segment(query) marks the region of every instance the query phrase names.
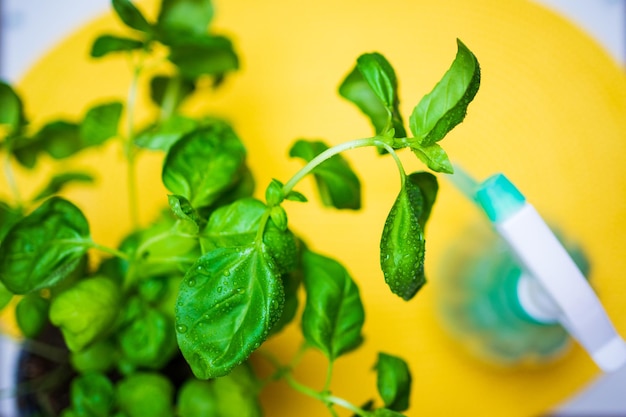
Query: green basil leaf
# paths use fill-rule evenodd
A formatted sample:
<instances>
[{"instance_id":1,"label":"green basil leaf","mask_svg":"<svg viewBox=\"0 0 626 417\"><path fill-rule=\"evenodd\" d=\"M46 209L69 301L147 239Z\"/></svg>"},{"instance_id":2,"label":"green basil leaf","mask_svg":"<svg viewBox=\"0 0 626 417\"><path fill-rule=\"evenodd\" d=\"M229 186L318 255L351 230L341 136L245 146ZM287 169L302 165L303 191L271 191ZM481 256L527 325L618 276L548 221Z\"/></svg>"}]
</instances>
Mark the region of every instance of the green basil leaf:
<instances>
[{"instance_id":1,"label":"green basil leaf","mask_svg":"<svg viewBox=\"0 0 626 417\"><path fill-rule=\"evenodd\" d=\"M439 144L434 143L424 147L417 145L411 146L411 149L414 154L433 171L438 172L452 174L454 170L447 154Z\"/></svg>"},{"instance_id":2,"label":"green basil leaf","mask_svg":"<svg viewBox=\"0 0 626 417\"><path fill-rule=\"evenodd\" d=\"M27 138L23 136L17 136L11 140L12 144L11 151L18 162L24 167L30 169L34 168L40 153L44 150L42 143L37 142L31 138Z\"/></svg>"},{"instance_id":3,"label":"green basil leaf","mask_svg":"<svg viewBox=\"0 0 626 417\"><path fill-rule=\"evenodd\" d=\"M170 48L169 60L178 67L181 75L185 78L194 80L204 75L215 76L219 77L228 72L239 69L239 60L231 42L228 38L221 36L207 34L202 36L197 35L191 36L177 36L167 40L166 42Z\"/></svg>"},{"instance_id":4,"label":"green basil leaf","mask_svg":"<svg viewBox=\"0 0 626 417\"><path fill-rule=\"evenodd\" d=\"M75 352L82 350L90 344L106 336L116 319L120 308L121 292L117 284L110 279L104 277L96 276L78 282L74 285L54 297L51 303L49 314L50 321L61 330L65 341L70 351Z\"/></svg>"},{"instance_id":5,"label":"green basil leaf","mask_svg":"<svg viewBox=\"0 0 626 417\"><path fill-rule=\"evenodd\" d=\"M109 417L115 405L115 389L108 377L100 373L92 372L74 378L71 384L70 390L72 407L75 415L78 417Z\"/></svg>"},{"instance_id":6,"label":"green basil leaf","mask_svg":"<svg viewBox=\"0 0 626 417\"><path fill-rule=\"evenodd\" d=\"M183 137L171 147L166 157L162 174L163 184L174 194L181 195L189 200L193 207L199 208L211 205L227 190L238 182L246 154L244 146L232 128L224 123L216 123L194 131Z\"/></svg>"},{"instance_id":7,"label":"green basil leaf","mask_svg":"<svg viewBox=\"0 0 626 417\"><path fill-rule=\"evenodd\" d=\"M299 256L299 250L298 241L292 231L285 227L278 227L272 218L267 223L263 235L263 242L266 246L267 252L270 257L275 264L279 275L293 271L298 266Z\"/></svg>"},{"instance_id":8,"label":"green basil leaf","mask_svg":"<svg viewBox=\"0 0 626 417\"><path fill-rule=\"evenodd\" d=\"M13 296L13 293L8 290L0 280L0 311L7 305L8 305L11 300Z\"/></svg>"},{"instance_id":9,"label":"green basil leaf","mask_svg":"<svg viewBox=\"0 0 626 417\"><path fill-rule=\"evenodd\" d=\"M167 212L149 227L133 234L122 244L122 250L131 255L133 260L131 271L126 277L125 285L130 285L136 280L146 279L157 276L182 276L200 255L200 249L197 237L186 233L174 233L175 219Z\"/></svg>"},{"instance_id":10,"label":"green basil leaf","mask_svg":"<svg viewBox=\"0 0 626 417\"><path fill-rule=\"evenodd\" d=\"M174 324L168 317L156 309L150 307L144 303L139 303L140 311L138 315L118 332L118 342L125 361L133 366L148 369L160 369L171 359L176 351L176 342L173 330Z\"/></svg>"},{"instance_id":11,"label":"green basil leaf","mask_svg":"<svg viewBox=\"0 0 626 417\"><path fill-rule=\"evenodd\" d=\"M302 318L302 328L303 334L308 344L322 351L331 361L359 346L362 342L362 328L364 321L364 310L360 297L359 290L347 271L341 264L334 260L306 250L303 254L303 281L307 296Z\"/></svg>"},{"instance_id":12,"label":"green basil leaf","mask_svg":"<svg viewBox=\"0 0 626 417\"><path fill-rule=\"evenodd\" d=\"M458 124L462 122L467 112L467 108L477 92L480 84L480 68L477 60L473 53L459 40L457 40L457 54L451 66L433 90L422 99L414 109L410 117L410 129L422 147L427 147L442 139L451 130Z\"/></svg>"},{"instance_id":13,"label":"green basil leaf","mask_svg":"<svg viewBox=\"0 0 626 417\"><path fill-rule=\"evenodd\" d=\"M281 314L284 301L284 293L281 281L260 245L254 243L245 247L217 248L203 255L185 276L180 288L176 310L176 326L178 342L181 351L197 378L206 379L226 375L236 366L242 363L267 337L271 329Z\"/></svg>"},{"instance_id":14,"label":"green basil leaf","mask_svg":"<svg viewBox=\"0 0 626 417\"><path fill-rule=\"evenodd\" d=\"M406 362L399 357L383 353L379 353L376 367L377 373L377 387L386 408L395 411L404 411L408 409L410 396L412 379L410 371Z\"/></svg>"},{"instance_id":15,"label":"green basil leaf","mask_svg":"<svg viewBox=\"0 0 626 417\"><path fill-rule=\"evenodd\" d=\"M384 408L380 408L382 409L377 409L372 412L371 415L373 417L405 417L405 415L395 411Z\"/></svg>"},{"instance_id":16,"label":"green basil leaf","mask_svg":"<svg viewBox=\"0 0 626 417\"><path fill-rule=\"evenodd\" d=\"M203 208L201 212L209 213L219 207L230 204L238 200L252 197L254 193L256 185L254 177L248 165L244 163L237 172L236 177L236 182L226 190L220 196L211 206Z\"/></svg>"},{"instance_id":17,"label":"green basil leaf","mask_svg":"<svg viewBox=\"0 0 626 417\"><path fill-rule=\"evenodd\" d=\"M23 218L14 225L0 245L0 279L9 290L16 294L22 294L53 286L70 274L79 264L87 249L84 243L89 239L89 226L82 212L70 202L59 197L52 197L29 215Z\"/></svg>"},{"instance_id":18,"label":"green basil leaf","mask_svg":"<svg viewBox=\"0 0 626 417\"><path fill-rule=\"evenodd\" d=\"M271 207L279 205L283 201L285 197L283 190L283 183L273 178L266 190L265 194L265 198L267 205Z\"/></svg>"},{"instance_id":19,"label":"green basil leaf","mask_svg":"<svg viewBox=\"0 0 626 417\"><path fill-rule=\"evenodd\" d=\"M138 295L141 299L150 304L159 303L166 296L169 289L168 285L167 278L160 276L155 277L150 277L139 282L138 291Z\"/></svg>"},{"instance_id":20,"label":"green basil leaf","mask_svg":"<svg viewBox=\"0 0 626 417\"><path fill-rule=\"evenodd\" d=\"M435 202L438 191L438 183L437 179L433 174L426 172L416 172L407 176L407 180L418 187L420 189L423 200L422 208L418 220L420 225L424 230L427 220L429 219L432 208Z\"/></svg>"},{"instance_id":21,"label":"green basil leaf","mask_svg":"<svg viewBox=\"0 0 626 417\"><path fill-rule=\"evenodd\" d=\"M38 193L35 196L32 200L35 201L40 201L58 193L69 184L78 182L83 183L93 183L94 177L90 174L83 172L67 172L52 176L46 186Z\"/></svg>"},{"instance_id":22,"label":"green basil leaf","mask_svg":"<svg viewBox=\"0 0 626 417\"><path fill-rule=\"evenodd\" d=\"M15 318L21 332L27 338L35 338L41 331L47 322L49 305L49 301L36 294L30 293L21 298L15 308Z\"/></svg>"},{"instance_id":23,"label":"green basil leaf","mask_svg":"<svg viewBox=\"0 0 626 417\"><path fill-rule=\"evenodd\" d=\"M23 107L20 98L10 85L0 80L0 126L4 125L8 126L8 133L11 133L19 129L24 122Z\"/></svg>"},{"instance_id":24,"label":"green basil leaf","mask_svg":"<svg viewBox=\"0 0 626 417\"><path fill-rule=\"evenodd\" d=\"M425 240L419 220L423 210L424 200L419 187L411 181L406 179L389 213L384 226L380 244L380 261L385 280L393 293L407 300L411 299L425 283L424 266Z\"/></svg>"},{"instance_id":25,"label":"green basil leaf","mask_svg":"<svg viewBox=\"0 0 626 417\"><path fill-rule=\"evenodd\" d=\"M120 102L112 102L95 106L89 109L82 120L80 127L80 135L85 147L98 145L103 143L108 139L114 137L118 134L118 127L124 105Z\"/></svg>"},{"instance_id":26,"label":"green basil leaf","mask_svg":"<svg viewBox=\"0 0 626 417\"><path fill-rule=\"evenodd\" d=\"M18 220L22 218L20 210L13 208L4 202L0 200L0 241L1 243L10 229Z\"/></svg>"},{"instance_id":27,"label":"green basil leaf","mask_svg":"<svg viewBox=\"0 0 626 417\"><path fill-rule=\"evenodd\" d=\"M291 190L285 197L286 200L300 202L306 202L308 201L306 197L301 193L297 191Z\"/></svg>"},{"instance_id":28,"label":"green basil leaf","mask_svg":"<svg viewBox=\"0 0 626 417\"><path fill-rule=\"evenodd\" d=\"M37 133L33 139L33 144L41 144L41 149L45 150L49 155L56 159L66 158L73 155L84 148L84 144L80 135L80 126L74 123L61 120L46 123Z\"/></svg>"},{"instance_id":29,"label":"green basil leaf","mask_svg":"<svg viewBox=\"0 0 626 417\"><path fill-rule=\"evenodd\" d=\"M207 29L214 15L214 9L211 0L162 0L161 7L157 21L157 25L159 29L165 32L176 32L198 34L203 34L207 32Z\"/></svg>"},{"instance_id":30,"label":"green basil leaf","mask_svg":"<svg viewBox=\"0 0 626 417\"><path fill-rule=\"evenodd\" d=\"M299 304L298 293L302 280L302 270L294 270L282 275L281 276L285 294L285 300L282 313L280 318L273 327L270 334L273 335L278 333L295 318Z\"/></svg>"},{"instance_id":31,"label":"green basil leaf","mask_svg":"<svg viewBox=\"0 0 626 417\"><path fill-rule=\"evenodd\" d=\"M160 373L138 372L129 375L118 383L116 389L117 403L120 411L124 413L126 417L174 417L174 411L173 407L174 387L171 381Z\"/></svg>"},{"instance_id":32,"label":"green basil leaf","mask_svg":"<svg viewBox=\"0 0 626 417\"><path fill-rule=\"evenodd\" d=\"M145 45L143 41L138 40L131 38L117 36L113 35L105 34L97 37L92 46L90 53L91 57L98 58L105 56L111 53L122 52L127 52L144 48Z\"/></svg>"},{"instance_id":33,"label":"green basil leaf","mask_svg":"<svg viewBox=\"0 0 626 417\"><path fill-rule=\"evenodd\" d=\"M249 366L243 364L233 369L230 374L211 381L206 381L191 379L184 383L179 393L178 402L178 412L180 417L262 417L262 411L258 397L257 381Z\"/></svg>"},{"instance_id":34,"label":"green basil leaf","mask_svg":"<svg viewBox=\"0 0 626 417\"><path fill-rule=\"evenodd\" d=\"M288 217L286 212L282 206L274 206L270 208L270 217L272 221L280 231L286 231L288 224Z\"/></svg>"},{"instance_id":35,"label":"green basil leaf","mask_svg":"<svg viewBox=\"0 0 626 417\"><path fill-rule=\"evenodd\" d=\"M369 118L377 134L384 134L392 128L396 131L394 137L405 137L406 133L403 120L399 110L399 100L397 90L397 80L394 70L387 60L379 53L362 54L357 60L357 64L340 85L339 90L340 95L354 104Z\"/></svg>"},{"instance_id":36,"label":"green basil leaf","mask_svg":"<svg viewBox=\"0 0 626 417\"><path fill-rule=\"evenodd\" d=\"M397 100L397 81L395 73L392 67L383 55L379 53L368 53L360 56L357 60L357 68L372 90L387 108L392 108Z\"/></svg>"},{"instance_id":37,"label":"green basil leaf","mask_svg":"<svg viewBox=\"0 0 626 417\"><path fill-rule=\"evenodd\" d=\"M109 372L119 360L119 356L115 345L111 339L104 339L88 346L83 350L76 352L71 352L70 357L70 362L73 369L80 373L100 372L103 373Z\"/></svg>"},{"instance_id":38,"label":"green basil leaf","mask_svg":"<svg viewBox=\"0 0 626 417\"><path fill-rule=\"evenodd\" d=\"M358 210L361 206L361 190L360 181L358 177L354 172L347 161L340 155L335 155L322 163L313 170L315 180L320 197L324 205L334 207L340 209L351 209ZM289 155L292 157L298 157L308 162L329 147L321 141L317 141L297 140L290 150Z\"/></svg>"},{"instance_id":39,"label":"green basil leaf","mask_svg":"<svg viewBox=\"0 0 626 417\"><path fill-rule=\"evenodd\" d=\"M206 222L202 219L198 213L187 199L178 195L168 195L168 202L171 209L175 216L186 223L192 225L192 229L193 233L197 233Z\"/></svg>"},{"instance_id":40,"label":"green basil leaf","mask_svg":"<svg viewBox=\"0 0 626 417\"><path fill-rule=\"evenodd\" d=\"M112 6L118 16L123 23L130 28L140 31L148 33L152 32L152 27L148 22L139 9L129 0L112 0Z\"/></svg>"},{"instance_id":41,"label":"green basil leaf","mask_svg":"<svg viewBox=\"0 0 626 417\"><path fill-rule=\"evenodd\" d=\"M214 211L201 235L203 242L203 248L208 249L219 247L224 247L245 246L254 240L260 227L260 221L267 209L267 206L259 200L252 198L245 198L236 201L230 204L219 208Z\"/></svg>"},{"instance_id":42,"label":"green basil leaf","mask_svg":"<svg viewBox=\"0 0 626 417\"><path fill-rule=\"evenodd\" d=\"M169 118L156 124L151 125L142 131L138 133L135 139L135 144L140 147L153 150L159 150L168 151L172 145L184 136L200 127L200 125L197 120L178 115L174 115Z\"/></svg>"},{"instance_id":43,"label":"green basil leaf","mask_svg":"<svg viewBox=\"0 0 626 417\"><path fill-rule=\"evenodd\" d=\"M150 96L153 102L158 106L162 108L170 107L172 110L176 109L183 100L195 91L195 83L189 80L166 76L159 75L152 78L150 84Z\"/></svg>"}]
</instances>

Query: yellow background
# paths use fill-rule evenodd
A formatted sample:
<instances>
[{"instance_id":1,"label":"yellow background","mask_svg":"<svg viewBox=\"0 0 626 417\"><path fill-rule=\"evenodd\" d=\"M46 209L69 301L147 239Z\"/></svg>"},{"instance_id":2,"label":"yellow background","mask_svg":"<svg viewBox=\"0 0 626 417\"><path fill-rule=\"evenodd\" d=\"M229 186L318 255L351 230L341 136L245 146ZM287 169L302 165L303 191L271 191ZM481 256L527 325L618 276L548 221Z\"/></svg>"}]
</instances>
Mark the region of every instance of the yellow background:
<instances>
[{"instance_id":1,"label":"yellow background","mask_svg":"<svg viewBox=\"0 0 626 417\"><path fill-rule=\"evenodd\" d=\"M360 53L377 50L385 55L394 66L399 79L403 113L407 118L416 102L433 87L455 57L457 36L477 55L482 67L482 85L465 121L442 143L452 158L479 178L503 170L541 212L583 246L592 263L591 279L619 332L626 334L625 234L626 182L626 80L622 71L599 46L565 20L529 2L520 0L392 0L367 2L356 0L281 1L216 0L216 30L232 37L242 57L242 71L229 78L223 88L189 104L191 111L216 113L230 119L249 149L249 162L262 192L271 177L286 181L302 164L287 158L287 150L296 137L322 138L333 144L372 134L368 123L352 105L339 98L335 90ZM359 405L375 395L375 376L371 369L379 350L407 358L414 378L409 416L536 416L549 410L599 376L597 368L577 345L555 363L531 369L503 369L476 361L445 333L436 312L437 275L447 244L478 218L475 209L440 176L440 192L427 233L427 286L408 304L388 292L378 266L378 239L387 212L400 185L392 160L377 157L372 150L357 150L347 155L364 184L364 208L359 214L322 209L315 199L307 205L288 204L290 224L313 248L342 260L360 285L367 315L364 348L338 361L332 387L337 394ZM87 25L48 54L18 84L34 127L54 117L76 117L97 101L125 98L129 79L129 64L124 58L87 59L91 40L102 31L122 33L118 22L109 15ZM100 170L97 190L77 186L67 194L87 213L95 241L114 246L128 229L122 148L114 143L62 166ZM324 407L278 384L270 387L263 400L269 416L327 416ZM144 224L167 202L160 184L160 156L152 153L140 162L140 193ZM296 374L298 379L321 388L326 365L322 356L310 352ZM288 358L301 342L296 324L264 346ZM46 172L60 167L52 163L34 176L18 169L21 189L36 190ZM408 171L423 168L408 152L402 154ZM153 5L143 2L145 13L154 17ZM309 181L298 189L313 197ZM151 110L140 109L138 120L145 120Z\"/></svg>"}]
</instances>

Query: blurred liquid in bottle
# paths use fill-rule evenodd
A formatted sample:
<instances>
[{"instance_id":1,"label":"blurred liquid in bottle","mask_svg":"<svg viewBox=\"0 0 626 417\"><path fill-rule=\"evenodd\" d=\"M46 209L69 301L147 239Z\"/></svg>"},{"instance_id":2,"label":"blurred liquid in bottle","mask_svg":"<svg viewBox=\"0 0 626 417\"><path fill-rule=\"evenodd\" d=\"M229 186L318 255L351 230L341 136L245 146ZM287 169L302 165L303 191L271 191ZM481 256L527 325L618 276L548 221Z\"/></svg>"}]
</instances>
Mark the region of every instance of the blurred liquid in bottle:
<instances>
[{"instance_id":1,"label":"blurred liquid in bottle","mask_svg":"<svg viewBox=\"0 0 626 417\"><path fill-rule=\"evenodd\" d=\"M549 362L563 355L571 344L571 338L559 323L541 323L529 316L520 305L517 295L517 287L522 271L504 242L486 223L473 226L465 231L445 255L437 277L437 303L445 329L475 356L492 364L508 366L531 366ZM589 265L581 250L573 245L561 240L584 275L588 277Z\"/></svg>"}]
</instances>

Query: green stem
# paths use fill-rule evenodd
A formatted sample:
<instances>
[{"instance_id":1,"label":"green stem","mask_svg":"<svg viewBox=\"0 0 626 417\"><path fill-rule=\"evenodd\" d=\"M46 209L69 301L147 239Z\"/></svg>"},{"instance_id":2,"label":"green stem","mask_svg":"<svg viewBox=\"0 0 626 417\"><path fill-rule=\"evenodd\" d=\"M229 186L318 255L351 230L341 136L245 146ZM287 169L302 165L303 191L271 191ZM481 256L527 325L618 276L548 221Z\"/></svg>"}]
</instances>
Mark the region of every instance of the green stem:
<instances>
[{"instance_id":1,"label":"green stem","mask_svg":"<svg viewBox=\"0 0 626 417\"><path fill-rule=\"evenodd\" d=\"M332 378L333 368L333 363L334 362L330 361L328 363L326 375L326 379L323 390L325 392L329 392Z\"/></svg>"},{"instance_id":2,"label":"green stem","mask_svg":"<svg viewBox=\"0 0 626 417\"><path fill-rule=\"evenodd\" d=\"M134 144L134 111L136 100L139 76L143 67L139 64L135 65L127 99L127 113L126 136L125 152L127 160L127 177L128 197L130 218L133 229L137 229L139 225L139 212L137 190L136 165L136 158Z\"/></svg>"},{"instance_id":3,"label":"green stem","mask_svg":"<svg viewBox=\"0 0 626 417\"><path fill-rule=\"evenodd\" d=\"M286 195L291 192L297 183L314 170L317 166L334 156L342 152L358 148L370 146L381 146L391 154L399 167L401 171L401 174L405 174L401 163L394 149L386 142L385 138L378 136L374 137L358 139L342 143L327 149L315 157L296 173L292 178L287 181L283 187L283 194Z\"/></svg>"},{"instance_id":4,"label":"green stem","mask_svg":"<svg viewBox=\"0 0 626 417\"><path fill-rule=\"evenodd\" d=\"M169 79L164 95L159 116L159 120L162 121L169 119L172 115L176 107L178 95L179 95L181 87L181 82L180 77L174 76Z\"/></svg>"},{"instance_id":5,"label":"green stem","mask_svg":"<svg viewBox=\"0 0 626 417\"><path fill-rule=\"evenodd\" d=\"M268 207L261 217L260 222L259 228L256 235L255 241L257 245L261 244L263 241L263 235L265 228L266 225L270 217L271 212L271 208Z\"/></svg>"},{"instance_id":6,"label":"green stem","mask_svg":"<svg viewBox=\"0 0 626 417\"><path fill-rule=\"evenodd\" d=\"M87 248L95 249L125 260L129 260L130 258L128 254L119 250L106 246L96 243L89 239L61 239L53 241L56 243L66 244L70 244Z\"/></svg>"},{"instance_id":7,"label":"green stem","mask_svg":"<svg viewBox=\"0 0 626 417\"><path fill-rule=\"evenodd\" d=\"M119 250L102 245L96 243L92 241L88 241L87 244L88 247L99 250L99 251L104 252L124 260L128 260L131 258L126 253Z\"/></svg>"},{"instance_id":8,"label":"green stem","mask_svg":"<svg viewBox=\"0 0 626 417\"><path fill-rule=\"evenodd\" d=\"M342 398L330 395L326 397L327 401L345 408L349 410L355 414L361 416L366 417L367 415L365 411L359 407L349 402Z\"/></svg>"},{"instance_id":9,"label":"green stem","mask_svg":"<svg viewBox=\"0 0 626 417\"><path fill-rule=\"evenodd\" d=\"M328 390L332 367L332 363L329 363L326 382L324 390L319 392L307 386L302 384L295 380L291 373L292 369L295 367L295 363L299 361L303 353L306 351L307 346L304 342L295 357L288 366L282 365L278 359L270 352L263 350L256 351L273 366L276 368L276 372L261 383L264 385L270 382L283 378L292 389L326 404L333 417L338 415L331 405L338 405L347 409L360 416L368 417L364 410L344 399L330 394Z\"/></svg>"},{"instance_id":10,"label":"green stem","mask_svg":"<svg viewBox=\"0 0 626 417\"><path fill-rule=\"evenodd\" d=\"M298 382L289 374L285 374L285 380L293 389L303 394L316 399L327 404L331 404L338 405L347 409L360 416L366 417L367 416L366 412L357 406L344 399L325 392L318 392L313 389ZM332 414L336 415L335 411L329 408Z\"/></svg>"},{"instance_id":11,"label":"green stem","mask_svg":"<svg viewBox=\"0 0 626 417\"><path fill-rule=\"evenodd\" d=\"M294 189L295 185L319 165L333 156L345 151L362 147L382 145L382 143L377 136L369 138L357 139L340 144L327 149L315 157L302 168L290 179L283 185L283 194L286 195Z\"/></svg>"}]
</instances>

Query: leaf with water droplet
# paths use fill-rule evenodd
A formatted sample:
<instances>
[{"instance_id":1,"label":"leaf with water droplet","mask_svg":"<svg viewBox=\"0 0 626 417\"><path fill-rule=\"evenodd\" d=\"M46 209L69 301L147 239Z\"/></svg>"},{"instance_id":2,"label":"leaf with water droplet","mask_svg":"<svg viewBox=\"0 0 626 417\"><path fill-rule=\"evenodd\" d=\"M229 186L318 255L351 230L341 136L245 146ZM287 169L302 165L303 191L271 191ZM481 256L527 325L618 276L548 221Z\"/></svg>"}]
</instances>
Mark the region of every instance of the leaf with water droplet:
<instances>
[{"instance_id":1,"label":"leaf with water droplet","mask_svg":"<svg viewBox=\"0 0 626 417\"><path fill-rule=\"evenodd\" d=\"M282 281L270 266L271 261L263 245L251 244L243 247L221 247L209 251L198 260L196 266L203 266L203 273L199 275L197 267L191 268L185 278L184 282L192 278L196 280L196 286L181 285L178 297L179 302L176 308L176 321L179 326L184 325L188 327L186 332L178 331L176 335L181 352L189 364L195 376L201 379L214 378L228 374L236 365L246 359L266 338L270 330L281 315L284 302L284 293Z\"/></svg>"},{"instance_id":2,"label":"leaf with water droplet","mask_svg":"<svg viewBox=\"0 0 626 417\"><path fill-rule=\"evenodd\" d=\"M431 174L415 173L406 177L399 194L391 209L384 226L380 244L380 263L386 281L392 292L407 300L411 299L425 283L424 268L425 242L423 229L435 199L436 189L433 185L434 178Z\"/></svg>"}]
</instances>

